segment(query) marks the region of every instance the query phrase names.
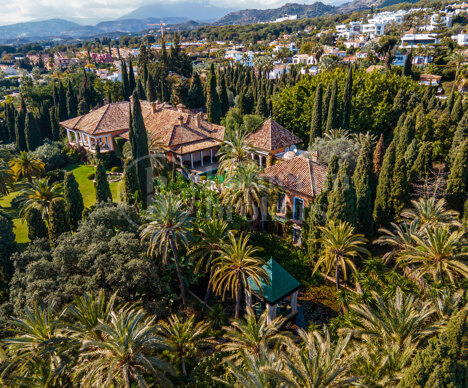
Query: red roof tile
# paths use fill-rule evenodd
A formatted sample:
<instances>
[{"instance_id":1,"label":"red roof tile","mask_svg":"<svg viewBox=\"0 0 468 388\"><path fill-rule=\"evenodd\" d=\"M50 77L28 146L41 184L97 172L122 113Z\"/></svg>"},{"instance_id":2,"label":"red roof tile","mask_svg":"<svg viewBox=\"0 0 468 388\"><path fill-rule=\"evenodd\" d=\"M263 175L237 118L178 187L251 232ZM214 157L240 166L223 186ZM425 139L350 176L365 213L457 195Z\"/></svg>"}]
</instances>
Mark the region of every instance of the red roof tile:
<instances>
[{"instance_id":1,"label":"red roof tile","mask_svg":"<svg viewBox=\"0 0 468 388\"><path fill-rule=\"evenodd\" d=\"M261 125L258 129L247 136L246 140L254 147L262 150L271 151L287 147L298 144L302 142L300 138L270 118Z\"/></svg>"}]
</instances>

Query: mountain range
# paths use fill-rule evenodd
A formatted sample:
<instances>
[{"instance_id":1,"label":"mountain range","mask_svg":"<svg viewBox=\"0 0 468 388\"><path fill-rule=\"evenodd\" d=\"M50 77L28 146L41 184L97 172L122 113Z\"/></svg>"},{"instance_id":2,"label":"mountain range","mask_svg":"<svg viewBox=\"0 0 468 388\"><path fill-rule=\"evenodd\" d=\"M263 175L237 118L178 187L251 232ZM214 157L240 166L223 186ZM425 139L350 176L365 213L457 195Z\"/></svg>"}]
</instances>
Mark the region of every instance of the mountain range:
<instances>
[{"instance_id":1,"label":"mountain range","mask_svg":"<svg viewBox=\"0 0 468 388\"><path fill-rule=\"evenodd\" d=\"M159 4L143 6L128 14L116 20L104 21L94 25L83 25L63 19L53 19L20 23L9 25L0 26L0 44L27 42L57 38L86 38L103 35L116 36L122 34L138 33L150 29L149 25L162 22L168 25L176 25L178 29L192 29L210 22L215 25L245 24L274 21L278 18L288 15L295 15L299 18L308 18L320 16L325 14L344 13L370 8L371 6L378 7L401 2L404 0L354 0L338 7L320 2L309 4L288 3L278 8L272 9L253 9L235 10L190 2Z\"/></svg>"}]
</instances>

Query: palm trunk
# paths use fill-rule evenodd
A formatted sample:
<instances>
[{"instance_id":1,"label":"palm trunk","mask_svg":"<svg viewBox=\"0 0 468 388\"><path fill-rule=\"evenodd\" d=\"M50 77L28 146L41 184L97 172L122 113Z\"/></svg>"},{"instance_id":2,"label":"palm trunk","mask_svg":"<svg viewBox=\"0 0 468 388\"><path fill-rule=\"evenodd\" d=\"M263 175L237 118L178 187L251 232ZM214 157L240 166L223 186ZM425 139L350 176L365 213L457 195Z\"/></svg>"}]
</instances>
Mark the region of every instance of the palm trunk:
<instances>
[{"instance_id":1,"label":"palm trunk","mask_svg":"<svg viewBox=\"0 0 468 388\"><path fill-rule=\"evenodd\" d=\"M242 286L241 288L241 283L240 279L238 280L237 289L236 301L235 314L235 319L238 319L239 317L240 312L241 296Z\"/></svg>"},{"instance_id":2,"label":"palm trunk","mask_svg":"<svg viewBox=\"0 0 468 388\"><path fill-rule=\"evenodd\" d=\"M181 354L180 357L179 355L181 365L182 371L185 377L186 375L187 377L187 374L185 362Z\"/></svg>"},{"instance_id":3,"label":"palm trunk","mask_svg":"<svg viewBox=\"0 0 468 388\"><path fill-rule=\"evenodd\" d=\"M338 295L340 288L340 272L338 262L338 257L336 257L335 260L335 276L336 286L337 296L339 307L339 311L342 316L343 313L343 309L341 303L339 302Z\"/></svg>"},{"instance_id":4,"label":"palm trunk","mask_svg":"<svg viewBox=\"0 0 468 388\"><path fill-rule=\"evenodd\" d=\"M178 259L176 250L174 242L172 238L171 238L170 242L171 244L171 248L173 252L175 264L176 264L176 268L179 282L180 283L181 297L183 304L184 307L186 307L186 299L185 288Z\"/></svg>"},{"instance_id":5,"label":"palm trunk","mask_svg":"<svg viewBox=\"0 0 468 388\"><path fill-rule=\"evenodd\" d=\"M210 271L209 281L207 287L207 288L204 300L203 308L202 309L202 313L204 312L208 303L209 298L211 290L212 276L212 271Z\"/></svg>"}]
</instances>

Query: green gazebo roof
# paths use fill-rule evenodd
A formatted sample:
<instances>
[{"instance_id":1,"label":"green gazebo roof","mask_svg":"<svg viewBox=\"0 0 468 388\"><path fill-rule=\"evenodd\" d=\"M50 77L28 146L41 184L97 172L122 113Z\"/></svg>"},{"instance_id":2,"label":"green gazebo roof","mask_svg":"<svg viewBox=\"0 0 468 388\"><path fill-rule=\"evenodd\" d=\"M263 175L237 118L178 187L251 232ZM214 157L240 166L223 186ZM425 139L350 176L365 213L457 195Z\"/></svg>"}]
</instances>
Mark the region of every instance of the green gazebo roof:
<instances>
[{"instance_id":1,"label":"green gazebo roof","mask_svg":"<svg viewBox=\"0 0 468 388\"><path fill-rule=\"evenodd\" d=\"M261 289L258 286L251 278L248 279L251 290L259 295L261 295L265 301L272 305L273 305L299 288L301 283L298 281L291 275L279 264L272 258L262 267L266 270L270 284L266 284L263 280L260 281Z\"/></svg>"}]
</instances>

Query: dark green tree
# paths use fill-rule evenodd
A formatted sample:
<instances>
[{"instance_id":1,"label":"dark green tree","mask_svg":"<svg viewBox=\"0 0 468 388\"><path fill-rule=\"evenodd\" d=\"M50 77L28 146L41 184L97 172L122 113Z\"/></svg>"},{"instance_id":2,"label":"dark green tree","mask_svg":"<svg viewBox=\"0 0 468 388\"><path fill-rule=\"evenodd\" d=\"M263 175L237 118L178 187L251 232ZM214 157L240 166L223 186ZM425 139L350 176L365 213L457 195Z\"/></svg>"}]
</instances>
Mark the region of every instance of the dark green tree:
<instances>
[{"instance_id":1,"label":"dark green tree","mask_svg":"<svg viewBox=\"0 0 468 388\"><path fill-rule=\"evenodd\" d=\"M335 154L333 154L330 159L329 162L328 167L327 174L324 186L325 190L329 195L333 189L335 180L337 176L339 169L339 157Z\"/></svg>"},{"instance_id":2,"label":"dark green tree","mask_svg":"<svg viewBox=\"0 0 468 388\"><path fill-rule=\"evenodd\" d=\"M432 170L433 164L433 160L432 156L433 152L433 144L430 142L423 142L420 148L416 159L410 170L411 182L414 182L417 178L421 178L421 179L425 178L429 175Z\"/></svg>"},{"instance_id":3,"label":"dark green tree","mask_svg":"<svg viewBox=\"0 0 468 388\"><path fill-rule=\"evenodd\" d=\"M336 129L338 126L337 113L338 115L338 87L337 80L336 77L333 83L330 101L328 110L326 130L329 131L332 129Z\"/></svg>"},{"instance_id":4,"label":"dark green tree","mask_svg":"<svg viewBox=\"0 0 468 388\"><path fill-rule=\"evenodd\" d=\"M342 114L341 126L346 129L350 129L350 123L352 103L352 87L353 77L352 68L350 66L348 76L346 80L343 97Z\"/></svg>"},{"instance_id":5,"label":"dark green tree","mask_svg":"<svg viewBox=\"0 0 468 388\"><path fill-rule=\"evenodd\" d=\"M372 191L373 173L373 163L372 165L373 151L371 143L368 139L362 146L353 175L353 182L356 193L357 228L359 231L367 236L371 236L373 230L372 201L373 195Z\"/></svg>"},{"instance_id":6,"label":"dark green tree","mask_svg":"<svg viewBox=\"0 0 468 388\"><path fill-rule=\"evenodd\" d=\"M401 380L397 386L399 388L451 387L466 387L468 380L468 309L464 309L452 315L447 324L439 333L436 337L430 339L427 346L417 351L410 366L404 370Z\"/></svg>"},{"instance_id":7,"label":"dark green tree","mask_svg":"<svg viewBox=\"0 0 468 388\"><path fill-rule=\"evenodd\" d=\"M0 271L2 274L1 278L0 286L2 290L7 288L10 279L13 273L13 267L11 259L12 254L17 251L17 245L15 241L15 235L13 230L14 226L12 221L5 215L0 212Z\"/></svg>"},{"instance_id":8,"label":"dark green tree","mask_svg":"<svg viewBox=\"0 0 468 388\"><path fill-rule=\"evenodd\" d=\"M106 168L105 170L104 164L100 156L97 161L95 176L95 188L96 202L107 202L108 200L112 201L112 196L109 184L107 177Z\"/></svg>"},{"instance_id":9,"label":"dark green tree","mask_svg":"<svg viewBox=\"0 0 468 388\"><path fill-rule=\"evenodd\" d=\"M258 99L255 111L255 114L264 118L268 117L269 116L268 105L265 96L262 94L261 94Z\"/></svg>"},{"instance_id":10,"label":"dark green tree","mask_svg":"<svg viewBox=\"0 0 468 388\"><path fill-rule=\"evenodd\" d=\"M413 55L412 50L410 50L405 59L404 65L402 71L402 76L412 76L412 65Z\"/></svg>"},{"instance_id":11,"label":"dark green tree","mask_svg":"<svg viewBox=\"0 0 468 388\"><path fill-rule=\"evenodd\" d=\"M50 115L51 131L53 140L59 141L61 138L61 132L59 123L56 115L56 111L54 106L53 105L50 109Z\"/></svg>"},{"instance_id":12,"label":"dark green tree","mask_svg":"<svg viewBox=\"0 0 468 388\"><path fill-rule=\"evenodd\" d=\"M200 108L204 106L205 104L205 97L202 84L198 73L196 72L195 72L192 78L192 79L189 90L189 98L190 108Z\"/></svg>"},{"instance_id":13,"label":"dark green tree","mask_svg":"<svg viewBox=\"0 0 468 388\"><path fill-rule=\"evenodd\" d=\"M9 142L11 142L16 143L15 124L15 109L13 105L11 104L7 104L6 102L5 107L5 121L9 135Z\"/></svg>"},{"instance_id":14,"label":"dark green tree","mask_svg":"<svg viewBox=\"0 0 468 388\"><path fill-rule=\"evenodd\" d=\"M67 99L65 90L63 85L62 82L59 82L58 93L58 102L56 105L57 110L57 114L61 122L67 120L68 116L67 107Z\"/></svg>"},{"instance_id":15,"label":"dark green tree","mask_svg":"<svg viewBox=\"0 0 468 388\"><path fill-rule=\"evenodd\" d=\"M136 91L138 96L140 100L142 100L146 99L146 95L145 90L143 87L140 79L137 80Z\"/></svg>"},{"instance_id":16,"label":"dark green tree","mask_svg":"<svg viewBox=\"0 0 468 388\"><path fill-rule=\"evenodd\" d=\"M126 64L124 60L122 60L121 63L121 67L122 87L122 92L124 100L129 101L130 94L130 90L129 81L128 77Z\"/></svg>"},{"instance_id":17,"label":"dark green tree","mask_svg":"<svg viewBox=\"0 0 468 388\"><path fill-rule=\"evenodd\" d=\"M136 169L136 165L132 159L127 159L124 164L124 196L125 200L128 204L133 205L135 201L135 195L139 195L138 194L139 187L137 174Z\"/></svg>"},{"instance_id":18,"label":"dark green tree","mask_svg":"<svg viewBox=\"0 0 468 388\"><path fill-rule=\"evenodd\" d=\"M323 99L322 108L322 133L327 126L328 117L328 113L331 97L331 88L332 87L328 86L325 94Z\"/></svg>"},{"instance_id":19,"label":"dark green tree","mask_svg":"<svg viewBox=\"0 0 468 388\"><path fill-rule=\"evenodd\" d=\"M408 178L408 182L412 182L411 175L411 170L417 157L418 157L420 145L417 139L415 137L413 140L407 148L404 155L406 170Z\"/></svg>"},{"instance_id":20,"label":"dark green tree","mask_svg":"<svg viewBox=\"0 0 468 388\"><path fill-rule=\"evenodd\" d=\"M321 83L317 87L315 95L314 108L313 107L311 126L310 133L309 146L314 142L315 138L322 136L322 111L323 87Z\"/></svg>"},{"instance_id":21,"label":"dark green tree","mask_svg":"<svg viewBox=\"0 0 468 388\"><path fill-rule=\"evenodd\" d=\"M452 123L457 123L462 119L463 115L463 102L462 95L460 95L457 99L453 108L451 112L451 120L454 122Z\"/></svg>"},{"instance_id":22,"label":"dark green tree","mask_svg":"<svg viewBox=\"0 0 468 388\"><path fill-rule=\"evenodd\" d=\"M220 77L220 85L219 87L220 91L219 96L221 108L222 116L224 117L227 113L229 109L229 103L225 79L224 77Z\"/></svg>"},{"instance_id":23,"label":"dark green tree","mask_svg":"<svg viewBox=\"0 0 468 388\"><path fill-rule=\"evenodd\" d=\"M41 144L42 140L41 134L39 129L35 118L32 112L28 112L26 117L25 126L25 134L27 146L29 151L33 151Z\"/></svg>"},{"instance_id":24,"label":"dark green tree","mask_svg":"<svg viewBox=\"0 0 468 388\"><path fill-rule=\"evenodd\" d=\"M392 106L393 114L393 121L395 125L397 124L398 120L403 112L407 109L407 103L406 96L404 90L400 88L393 102L393 108Z\"/></svg>"},{"instance_id":25,"label":"dark green tree","mask_svg":"<svg viewBox=\"0 0 468 388\"><path fill-rule=\"evenodd\" d=\"M41 137L44 139L53 139L53 137L51 125L51 121L49 107L46 101L41 106L39 110L39 115L37 121L41 133Z\"/></svg>"},{"instance_id":26,"label":"dark green tree","mask_svg":"<svg viewBox=\"0 0 468 388\"><path fill-rule=\"evenodd\" d=\"M82 215L84 208L83 198L81 193L77 182L73 173L71 172L66 172L64 179L64 197L67 207L68 222L71 229L76 230L78 226L79 221L82 219Z\"/></svg>"},{"instance_id":27,"label":"dark green tree","mask_svg":"<svg viewBox=\"0 0 468 388\"><path fill-rule=\"evenodd\" d=\"M213 63L210 68L210 73L208 77L207 86L207 100L206 105L207 103L207 109L208 121L209 121L215 124L219 124L222 116L222 112L218 94L216 88L216 76Z\"/></svg>"},{"instance_id":28,"label":"dark green tree","mask_svg":"<svg viewBox=\"0 0 468 388\"><path fill-rule=\"evenodd\" d=\"M27 151L27 145L25 133L25 123L27 112L26 104L23 98L21 100L21 105L20 109L17 113L15 119L15 128L16 148L20 151Z\"/></svg>"},{"instance_id":29,"label":"dark green tree","mask_svg":"<svg viewBox=\"0 0 468 388\"><path fill-rule=\"evenodd\" d=\"M389 224L393 219L393 208L391 199L391 195L393 171L395 160L395 141L392 141L386 151L385 154L379 176L376 191L376 199L375 199L373 215L376 226L380 227Z\"/></svg>"},{"instance_id":30,"label":"dark green tree","mask_svg":"<svg viewBox=\"0 0 468 388\"><path fill-rule=\"evenodd\" d=\"M88 113L89 111L89 107L86 100L85 99L81 99L78 104L78 115L84 115Z\"/></svg>"},{"instance_id":31,"label":"dark green tree","mask_svg":"<svg viewBox=\"0 0 468 388\"><path fill-rule=\"evenodd\" d=\"M451 148L450 148L447 160L448 168L452 165L457 153L459 146L464 140L468 139L468 110L467 110L458 124L452 140Z\"/></svg>"},{"instance_id":32,"label":"dark green tree","mask_svg":"<svg viewBox=\"0 0 468 388\"><path fill-rule=\"evenodd\" d=\"M76 95L73 89L71 81L69 79L68 83L66 99L67 101L67 105L68 117L71 118L76 117L78 113L78 103Z\"/></svg>"},{"instance_id":33,"label":"dark green tree","mask_svg":"<svg viewBox=\"0 0 468 388\"><path fill-rule=\"evenodd\" d=\"M357 223L356 202L356 192L351 178L348 172L349 166L347 162L344 162L340 167L335 181L333 189L328 196L327 222L331 220L338 221L340 220L348 222L355 227Z\"/></svg>"},{"instance_id":34,"label":"dark green tree","mask_svg":"<svg viewBox=\"0 0 468 388\"><path fill-rule=\"evenodd\" d=\"M49 217L49 237L51 241L55 241L59 236L66 232L70 230L67 219L66 201L62 198L55 198L50 202Z\"/></svg>"},{"instance_id":35,"label":"dark green tree","mask_svg":"<svg viewBox=\"0 0 468 388\"><path fill-rule=\"evenodd\" d=\"M128 75L129 93L130 96L136 88L135 76L134 75L133 66L131 58L129 60Z\"/></svg>"},{"instance_id":36,"label":"dark green tree","mask_svg":"<svg viewBox=\"0 0 468 388\"><path fill-rule=\"evenodd\" d=\"M157 99L156 89L155 86L153 78L151 74L149 74L147 79L146 86L146 100L152 102L156 101Z\"/></svg>"},{"instance_id":37,"label":"dark green tree","mask_svg":"<svg viewBox=\"0 0 468 388\"><path fill-rule=\"evenodd\" d=\"M448 203L452 209L462 212L464 203L468 197L468 139L459 145L457 153L452 166L451 166L447 181L447 187L446 191Z\"/></svg>"},{"instance_id":38,"label":"dark green tree","mask_svg":"<svg viewBox=\"0 0 468 388\"><path fill-rule=\"evenodd\" d=\"M38 238L48 238L48 231L47 226L43 219L40 211L36 208L32 208L26 215L26 220L28 227L28 238L32 241Z\"/></svg>"}]
</instances>

